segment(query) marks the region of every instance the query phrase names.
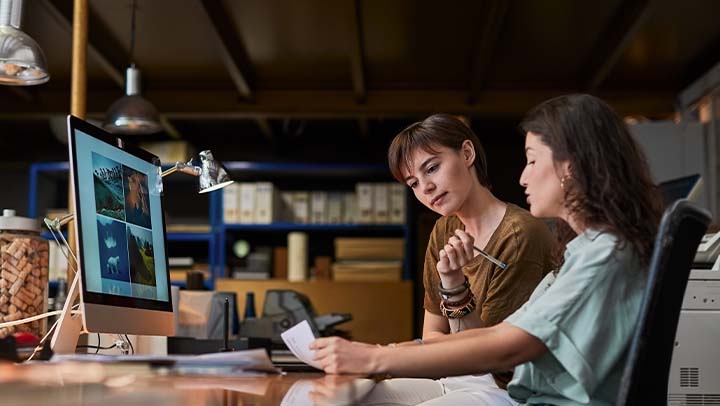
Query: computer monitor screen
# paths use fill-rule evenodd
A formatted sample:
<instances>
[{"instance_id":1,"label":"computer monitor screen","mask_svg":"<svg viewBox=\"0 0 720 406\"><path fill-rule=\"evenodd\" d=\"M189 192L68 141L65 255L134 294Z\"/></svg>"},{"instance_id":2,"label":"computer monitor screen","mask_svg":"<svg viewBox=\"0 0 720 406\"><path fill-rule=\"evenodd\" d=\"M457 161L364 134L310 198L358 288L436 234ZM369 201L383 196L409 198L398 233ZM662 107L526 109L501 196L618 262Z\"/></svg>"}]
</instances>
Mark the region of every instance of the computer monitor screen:
<instances>
[{"instance_id":1,"label":"computer monitor screen","mask_svg":"<svg viewBox=\"0 0 720 406\"><path fill-rule=\"evenodd\" d=\"M702 185L702 177L698 174L691 175L670 180L660 183L659 186L663 199L665 205L668 206L676 200L681 199L687 199L691 201L696 201L701 193Z\"/></svg>"},{"instance_id":2,"label":"computer monitor screen","mask_svg":"<svg viewBox=\"0 0 720 406\"><path fill-rule=\"evenodd\" d=\"M68 121L71 177L74 183L75 224L78 246L83 322L89 332L128 333L148 335L173 335L172 309L161 186L159 159L147 151L127 145L113 135L70 115Z\"/></svg>"}]
</instances>

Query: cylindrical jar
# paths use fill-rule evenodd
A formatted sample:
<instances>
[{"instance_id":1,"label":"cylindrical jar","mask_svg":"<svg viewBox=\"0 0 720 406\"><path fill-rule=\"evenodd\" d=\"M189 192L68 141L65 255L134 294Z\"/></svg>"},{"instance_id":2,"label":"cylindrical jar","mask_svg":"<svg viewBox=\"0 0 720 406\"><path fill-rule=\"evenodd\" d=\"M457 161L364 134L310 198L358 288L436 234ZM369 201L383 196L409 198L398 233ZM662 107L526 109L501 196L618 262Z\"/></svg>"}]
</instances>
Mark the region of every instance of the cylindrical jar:
<instances>
[{"instance_id":1,"label":"cylindrical jar","mask_svg":"<svg viewBox=\"0 0 720 406\"><path fill-rule=\"evenodd\" d=\"M0 323L14 321L34 316L47 311L48 281L48 268L49 260L47 240L41 237L39 223L35 220L28 218L16 216L14 210L5 209L0 217ZM6 337L16 332L31 332L41 338L46 329L46 320L41 320L9 327L0 327L0 338Z\"/></svg>"}]
</instances>

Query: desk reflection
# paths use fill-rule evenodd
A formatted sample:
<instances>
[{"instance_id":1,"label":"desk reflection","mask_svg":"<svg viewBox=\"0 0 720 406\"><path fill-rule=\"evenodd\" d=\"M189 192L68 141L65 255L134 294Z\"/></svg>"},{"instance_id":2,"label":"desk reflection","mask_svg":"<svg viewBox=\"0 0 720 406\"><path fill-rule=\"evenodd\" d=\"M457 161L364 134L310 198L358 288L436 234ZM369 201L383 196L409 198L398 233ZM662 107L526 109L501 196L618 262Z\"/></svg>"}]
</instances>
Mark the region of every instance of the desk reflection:
<instances>
[{"instance_id":1,"label":"desk reflection","mask_svg":"<svg viewBox=\"0 0 720 406\"><path fill-rule=\"evenodd\" d=\"M86 363L39 364L0 364L0 402L4 405L33 405L48 404L54 406L77 405L125 406L140 405L160 406L191 405L219 406L244 405L345 405L358 403L375 385L374 380L353 376L338 376L315 373L292 373L285 375L266 375L252 374L240 377L218 376L178 376L156 371L142 365L106 365Z\"/></svg>"}]
</instances>

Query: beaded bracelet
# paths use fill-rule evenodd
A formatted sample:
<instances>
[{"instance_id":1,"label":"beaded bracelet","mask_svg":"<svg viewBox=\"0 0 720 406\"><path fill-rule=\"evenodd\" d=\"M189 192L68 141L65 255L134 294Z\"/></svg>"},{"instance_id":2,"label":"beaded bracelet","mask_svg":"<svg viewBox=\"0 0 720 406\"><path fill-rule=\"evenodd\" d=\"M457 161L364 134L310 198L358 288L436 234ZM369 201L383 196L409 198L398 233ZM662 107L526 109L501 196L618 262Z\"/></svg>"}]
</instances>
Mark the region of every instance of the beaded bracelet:
<instances>
[{"instance_id":1,"label":"beaded bracelet","mask_svg":"<svg viewBox=\"0 0 720 406\"><path fill-rule=\"evenodd\" d=\"M440 294L444 297L449 297L457 295L469 289L470 287L469 281L466 275L464 275L464 280L462 284L456 287L447 289L442 286L442 281L439 285L439 289Z\"/></svg>"},{"instance_id":2,"label":"beaded bracelet","mask_svg":"<svg viewBox=\"0 0 720 406\"><path fill-rule=\"evenodd\" d=\"M467 294L460 299L456 301L451 301L447 298L443 298L442 301L445 304L446 308L458 308L464 306L469 302L471 301L471 297L474 295L472 293L469 289Z\"/></svg>"},{"instance_id":3,"label":"beaded bracelet","mask_svg":"<svg viewBox=\"0 0 720 406\"><path fill-rule=\"evenodd\" d=\"M474 295L470 294L470 299L467 304L462 307L458 308L450 308L450 309L446 307L444 301L441 301L440 306L441 311L446 318L453 319L458 319L463 317L469 314L475 310L476 305L476 301Z\"/></svg>"}]
</instances>

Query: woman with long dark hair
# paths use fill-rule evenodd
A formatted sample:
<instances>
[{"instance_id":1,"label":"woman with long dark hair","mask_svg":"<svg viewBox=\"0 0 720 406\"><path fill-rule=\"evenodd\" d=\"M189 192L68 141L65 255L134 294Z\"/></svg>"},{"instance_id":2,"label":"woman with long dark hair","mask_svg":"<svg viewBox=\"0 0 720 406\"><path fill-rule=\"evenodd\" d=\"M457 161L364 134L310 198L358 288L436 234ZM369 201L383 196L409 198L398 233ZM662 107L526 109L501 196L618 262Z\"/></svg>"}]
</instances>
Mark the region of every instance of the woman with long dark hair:
<instances>
[{"instance_id":1,"label":"woman with long dark hair","mask_svg":"<svg viewBox=\"0 0 720 406\"><path fill-rule=\"evenodd\" d=\"M525 137L526 166L520 178L534 217L557 218L567 231L566 244L561 267L544 278L523 306L496 326L469 330L427 341L423 346L376 348L335 338L318 339L311 346L326 372L390 373L394 376L423 376L430 377L480 373L515 368L508 390L511 397L522 403L564 405L576 404L603 405L612 404L616 397L629 345L639 314L646 274L661 213L660 200L652 183L645 158L620 117L604 102L590 95L568 95L548 100L531 110L521 124ZM423 404L433 404L432 398Z\"/></svg>"}]
</instances>

